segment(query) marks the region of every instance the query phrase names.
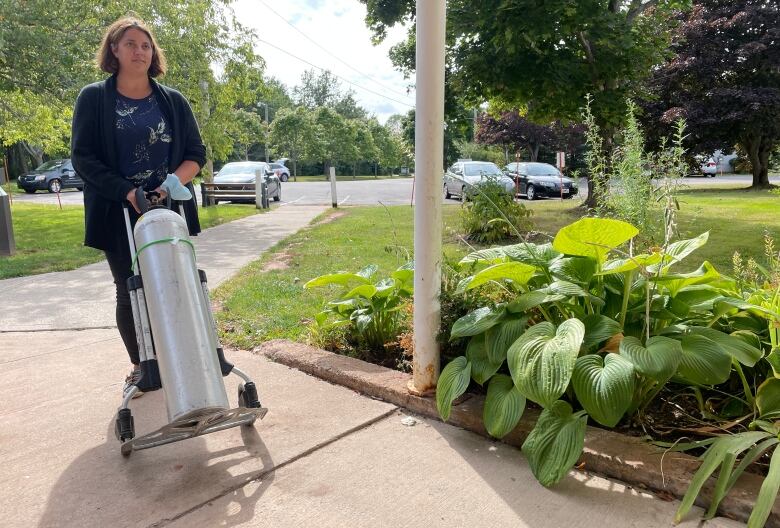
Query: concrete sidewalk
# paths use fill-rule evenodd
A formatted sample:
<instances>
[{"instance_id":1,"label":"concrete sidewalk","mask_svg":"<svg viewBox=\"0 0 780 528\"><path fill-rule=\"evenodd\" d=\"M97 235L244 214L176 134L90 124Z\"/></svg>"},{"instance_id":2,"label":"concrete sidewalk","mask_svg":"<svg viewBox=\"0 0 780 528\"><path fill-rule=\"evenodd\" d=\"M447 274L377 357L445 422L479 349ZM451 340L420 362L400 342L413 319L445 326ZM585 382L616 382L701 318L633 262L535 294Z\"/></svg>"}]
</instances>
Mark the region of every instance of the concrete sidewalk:
<instances>
[{"instance_id":1,"label":"concrete sidewalk","mask_svg":"<svg viewBox=\"0 0 780 528\"><path fill-rule=\"evenodd\" d=\"M261 400L270 413L251 428L233 429L121 457L112 427L128 359L115 328L80 328L114 324L109 277L95 265L71 272L0 282L2 309L0 369L0 527L210 527L214 526L273 527L388 527L405 526L549 528L570 526L669 527L677 504L600 477L574 471L557 487L547 490L536 482L518 450L439 422L408 416L403 410L309 376L245 351L227 351L228 358L257 381ZM212 229L197 239L199 258L213 285L259 255L283 235L304 225L323 208L287 208ZM166 423L163 395L159 390L132 402L137 434L147 433ZM231 402L235 402L238 378L229 375L226 385ZM743 525L718 518L706 526L726 528ZM86 290L94 300L106 293L109 303L82 299ZM228 251L221 248L229 240L240 241ZM685 527L702 526L692 515ZM40 318L32 326L29 310Z\"/></svg>"}]
</instances>

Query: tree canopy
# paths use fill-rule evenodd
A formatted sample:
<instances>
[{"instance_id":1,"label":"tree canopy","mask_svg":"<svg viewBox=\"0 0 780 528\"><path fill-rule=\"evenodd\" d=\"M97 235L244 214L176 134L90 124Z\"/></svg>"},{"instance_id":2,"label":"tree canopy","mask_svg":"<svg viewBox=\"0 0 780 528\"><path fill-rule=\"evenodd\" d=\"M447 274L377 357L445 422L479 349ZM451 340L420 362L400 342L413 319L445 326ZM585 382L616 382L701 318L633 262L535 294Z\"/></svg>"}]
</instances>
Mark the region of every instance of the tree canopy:
<instances>
[{"instance_id":1,"label":"tree canopy","mask_svg":"<svg viewBox=\"0 0 780 528\"><path fill-rule=\"evenodd\" d=\"M688 146L695 151L731 150L737 143L747 152L752 166L754 187L768 186L769 155L780 142L780 5L760 0L701 0L685 18L674 38L673 50L676 55L655 72L650 83L653 98L644 105L646 113L646 128L656 137L666 135L676 119L685 117L690 132L686 140Z\"/></svg>"}]
</instances>

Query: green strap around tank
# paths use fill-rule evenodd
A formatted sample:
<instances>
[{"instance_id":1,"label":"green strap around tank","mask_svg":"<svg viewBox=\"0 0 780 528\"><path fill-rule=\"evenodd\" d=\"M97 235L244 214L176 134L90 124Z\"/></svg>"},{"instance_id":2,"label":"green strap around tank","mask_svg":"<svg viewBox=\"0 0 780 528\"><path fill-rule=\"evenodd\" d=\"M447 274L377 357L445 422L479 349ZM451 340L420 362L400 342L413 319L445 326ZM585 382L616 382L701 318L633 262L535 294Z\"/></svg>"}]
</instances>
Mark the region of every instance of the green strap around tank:
<instances>
[{"instance_id":1,"label":"green strap around tank","mask_svg":"<svg viewBox=\"0 0 780 528\"><path fill-rule=\"evenodd\" d=\"M140 253L149 247L158 244L169 242L175 245L181 242L188 244L192 250L194 255L195 249L193 243L189 240L176 237L170 237L152 241L145 244L141 247L137 249L134 256L132 260L131 267L134 274L138 274L137 266L138 262L137 261Z\"/></svg>"}]
</instances>

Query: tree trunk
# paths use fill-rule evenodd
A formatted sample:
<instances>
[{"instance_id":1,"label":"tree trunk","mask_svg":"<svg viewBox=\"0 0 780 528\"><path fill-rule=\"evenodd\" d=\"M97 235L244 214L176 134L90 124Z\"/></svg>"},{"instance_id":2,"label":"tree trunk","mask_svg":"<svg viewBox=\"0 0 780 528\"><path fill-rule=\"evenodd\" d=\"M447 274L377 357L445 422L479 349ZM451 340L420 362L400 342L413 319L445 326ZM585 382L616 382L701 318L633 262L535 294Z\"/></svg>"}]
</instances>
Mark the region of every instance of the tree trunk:
<instances>
[{"instance_id":1,"label":"tree trunk","mask_svg":"<svg viewBox=\"0 0 780 528\"><path fill-rule=\"evenodd\" d=\"M771 153L771 141L764 137L751 137L743 142L748 154L752 167L752 173L753 179L751 188L766 188L770 186L768 178L768 167L769 157Z\"/></svg>"},{"instance_id":2,"label":"tree trunk","mask_svg":"<svg viewBox=\"0 0 780 528\"><path fill-rule=\"evenodd\" d=\"M297 161L294 157L293 160L293 178L297 183Z\"/></svg>"},{"instance_id":3,"label":"tree trunk","mask_svg":"<svg viewBox=\"0 0 780 528\"><path fill-rule=\"evenodd\" d=\"M356 178L356 169L357 163L354 163L353 166L353 180L357 179Z\"/></svg>"},{"instance_id":4,"label":"tree trunk","mask_svg":"<svg viewBox=\"0 0 780 528\"><path fill-rule=\"evenodd\" d=\"M22 141L20 144L25 151L27 151L33 159L35 163L35 168L43 164L43 151L40 149L29 145L26 141Z\"/></svg>"},{"instance_id":5,"label":"tree trunk","mask_svg":"<svg viewBox=\"0 0 780 528\"><path fill-rule=\"evenodd\" d=\"M374 177L376 180L377 176L378 163L375 163L374 166Z\"/></svg>"},{"instance_id":6,"label":"tree trunk","mask_svg":"<svg viewBox=\"0 0 780 528\"><path fill-rule=\"evenodd\" d=\"M538 158L539 148L540 150L540 145L538 144L532 144L529 149L531 160L529 161L534 162L536 162Z\"/></svg>"}]
</instances>

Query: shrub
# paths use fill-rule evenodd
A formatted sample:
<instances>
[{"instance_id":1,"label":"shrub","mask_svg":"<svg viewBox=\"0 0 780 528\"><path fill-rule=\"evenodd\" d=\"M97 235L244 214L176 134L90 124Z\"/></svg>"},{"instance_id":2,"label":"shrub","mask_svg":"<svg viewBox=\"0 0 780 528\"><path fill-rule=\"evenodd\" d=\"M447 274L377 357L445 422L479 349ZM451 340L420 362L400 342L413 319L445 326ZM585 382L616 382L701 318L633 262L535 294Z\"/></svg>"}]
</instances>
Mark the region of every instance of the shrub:
<instances>
[{"instance_id":1,"label":"shrub","mask_svg":"<svg viewBox=\"0 0 780 528\"><path fill-rule=\"evenodd\" d=\"M466 238L474 242L485 244L494 243L516 237L531 230L533 225L530 219L531 213L524 205L514 200L512 194L508 193L496 177L489 176L469 193L471 201L464 201L460 214L460 223L462 231Z\"/></svg>"}]
</instances>

